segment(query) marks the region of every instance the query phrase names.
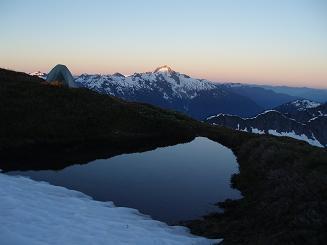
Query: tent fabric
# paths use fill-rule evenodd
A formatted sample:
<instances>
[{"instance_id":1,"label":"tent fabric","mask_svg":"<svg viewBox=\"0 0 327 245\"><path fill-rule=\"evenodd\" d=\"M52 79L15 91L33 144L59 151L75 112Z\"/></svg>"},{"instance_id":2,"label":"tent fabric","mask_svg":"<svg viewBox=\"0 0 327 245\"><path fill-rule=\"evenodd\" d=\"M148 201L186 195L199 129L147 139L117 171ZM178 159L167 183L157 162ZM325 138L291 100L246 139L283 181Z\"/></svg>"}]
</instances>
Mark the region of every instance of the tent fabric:
<instances>
[{"instance_id":1,"label":"tent fabric","mask_svg":"<svg viewBox=\"0 0 327 245\"><path fill-rule=\"evenodd\" d=\"M65 65L57 64L49 73L46 80L50 83L56 81L58 81L64 84L64 86L66 86L72 88L77 88L78 86L75 82L73 77L71 73Z\"/></svg>"}]
</instances>

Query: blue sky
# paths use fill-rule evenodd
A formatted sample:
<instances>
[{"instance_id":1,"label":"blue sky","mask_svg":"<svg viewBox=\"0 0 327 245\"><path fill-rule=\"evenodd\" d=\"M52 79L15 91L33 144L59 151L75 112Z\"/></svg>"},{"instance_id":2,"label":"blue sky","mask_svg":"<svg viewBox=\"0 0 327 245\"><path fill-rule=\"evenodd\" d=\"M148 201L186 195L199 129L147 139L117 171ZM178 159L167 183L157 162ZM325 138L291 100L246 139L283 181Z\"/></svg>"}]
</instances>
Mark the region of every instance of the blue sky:
<instances>
[{"instance_id":1,"label":"blue sky","mask_svg":"<svg viewBox=\"0 0 327 245\"><path fill-rule=\"evenodd\" d=\"M38 70L47 71L57 63L64 63L75 73L112 73L117 71L127 74L152 70L161 65L168 64L174 69L193 76L219 81L250 82L298 86L327 87L327 1L321 0L260 0L201 0L181 0L177 1L145 0L96 1L4 0L0 0L1 37L0 42L0 66L28 72Z\"/></svg>"}]
</instances>

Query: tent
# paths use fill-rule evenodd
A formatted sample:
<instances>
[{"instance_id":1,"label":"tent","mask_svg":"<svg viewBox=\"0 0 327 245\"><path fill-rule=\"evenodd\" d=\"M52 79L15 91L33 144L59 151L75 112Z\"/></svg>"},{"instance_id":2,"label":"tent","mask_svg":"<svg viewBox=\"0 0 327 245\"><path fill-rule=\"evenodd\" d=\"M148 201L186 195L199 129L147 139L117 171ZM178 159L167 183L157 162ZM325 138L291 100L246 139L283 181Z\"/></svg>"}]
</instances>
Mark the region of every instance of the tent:
<instances>
[{"instance_id":1,"label":"tent","mask_svg":"<svg viewBox=\"0 0 327 245\"><path fill-rule=\"evenodd\" d=\"M46 80L50 83L57 82L59 82L63 84L64 86L72 88L77 88L78 86L75 82L73 77L71 73L65 65L57 64L49 73Z\"/></svg>"}]
</instances>

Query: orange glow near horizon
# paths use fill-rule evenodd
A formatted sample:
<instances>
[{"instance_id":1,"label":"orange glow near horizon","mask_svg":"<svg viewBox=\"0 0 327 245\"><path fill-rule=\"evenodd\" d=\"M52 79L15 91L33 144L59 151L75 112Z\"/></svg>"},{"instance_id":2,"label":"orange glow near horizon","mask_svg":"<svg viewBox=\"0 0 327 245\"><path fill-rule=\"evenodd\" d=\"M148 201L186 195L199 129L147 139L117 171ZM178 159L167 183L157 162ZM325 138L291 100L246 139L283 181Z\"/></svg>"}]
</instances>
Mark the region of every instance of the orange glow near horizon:
<instances>
[{"instance_id":1,"label":"orange glow near horizon","mask_svg":"<svg viewBox=\"0 0 327 245\"><path fill-rule=\"evenodd\" d=\"M327 1L317 0L307 0L269 1L253 0L249 1L209 0L204 2L193 0L182 1L166 0L156 0L149 4L147 0L131 1L82 1L77 4L73 1L44 1L38 0L22 1L2 0L0 4L1 14L0 67L27 72L41 71L47 72L57 64L65 64L73 74L88 73L111 74L117 72L124 74L152 71L157 67L166 64L176 71L198 78L203 78L217 82L232 82L327 88Z\"/></svg>"},{"instance_id":2,"label":"orange glow near horizon","mask_svg":"<svg viewBox=\"0 0 327 245\"><path fill-rule=\"evenodd\" d=\"M190 76L196 78L201 78L216 82L228 82L257 84L274 85L281 85L299 87L303 86L316 88L327 89L327 68L312 67L304 69L299 66L291 65L284 67L282 65L273 67L269 65L269 69L265 66L260 66L260 64L252 64L248 63L242 66L242 63L238 64L234 62L235 65L221 62L216 65L207 65L203 66L189 62L189 64L168 64L173 70ZM83 73L96 74L111 74L118 72L127 75L138 73L153 71L158 67L168 63L163 62L155 64L141 64L137 62L128 64L122 61L120 63L116 62L104 62L101 64L93 64L90 62L82 63L77 65L71 62L54 62L50 64L43 63L37 67L31 63L13 64L6 66L0 64L4 68L30 73L35 71L48 72L58 63L64 64L70 69L73 74L78 75Z\"/></svg>"}]
</instances>

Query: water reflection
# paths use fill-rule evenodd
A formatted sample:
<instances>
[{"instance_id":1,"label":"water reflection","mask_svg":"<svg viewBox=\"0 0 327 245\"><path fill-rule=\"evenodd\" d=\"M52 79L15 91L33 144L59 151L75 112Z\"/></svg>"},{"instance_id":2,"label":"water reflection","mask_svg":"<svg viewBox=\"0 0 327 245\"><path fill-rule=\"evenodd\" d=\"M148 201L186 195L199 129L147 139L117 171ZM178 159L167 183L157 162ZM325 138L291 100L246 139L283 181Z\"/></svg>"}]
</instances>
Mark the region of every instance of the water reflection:
<instances>
[{"instance_id":1,"label":"water reflection","mask_svg":"<svg viewBox=\"0 0 327 245\"><path fill-rule=\"evenodd\" d=\"M189 219L198 218L206 213L219 210L213 203L230 198L235 199L240 197L240 193L230 187L230 179L232 174L238 172L238 166L234 155L231 150L206 138L199 137L188 143L162 148L142 153L126 154L103 160L96 160L84 165L74 165L59 171L45 171L9 172L9 174L29 176L33 179L46 181L52 184L66 187L70 189L78 190L98 200L105 201L112 201L118 206L123 206L135 208L145 214L149 214L156 219L171 223Z\"/></svg>"}]
</instances>

